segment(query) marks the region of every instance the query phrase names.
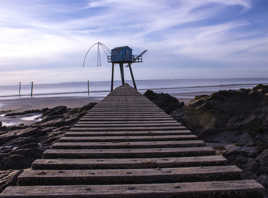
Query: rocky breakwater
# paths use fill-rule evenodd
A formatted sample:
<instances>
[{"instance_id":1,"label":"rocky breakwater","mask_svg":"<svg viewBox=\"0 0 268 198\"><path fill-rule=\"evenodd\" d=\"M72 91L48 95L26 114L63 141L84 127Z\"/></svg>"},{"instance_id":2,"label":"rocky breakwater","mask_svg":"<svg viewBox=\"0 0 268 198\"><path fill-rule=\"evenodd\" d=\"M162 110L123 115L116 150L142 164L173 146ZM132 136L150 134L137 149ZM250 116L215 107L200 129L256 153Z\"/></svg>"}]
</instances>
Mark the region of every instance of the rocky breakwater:
<instances>
[{"instance_id":1,"label":"rocky breakwater","mask_svg":"<svg viewBox=\"0 0 268 198\"><path fill-rule=\"evenodd\" d=\"M226 91L219 91L209 96L207 95L196 97L184 110L184 123L190 128L197 133L204 139L216 147L232 162L244 169L244 173L246 177L251 177L256 179L264 185L268 190L268 86L258 85L252 89L241 89L236 91L232 90Z\"/></svg>"},{"instance_id":2,"label":"rocky breakwater","mask_svg":"<svg viewBox=\"0 0 268 198\"><path fill-rule=\"evenodd\" d=\"M14 179L21 169L29 168L34 160L41 157L43 151L47 149L50 145L63 135L65 131L69 129L74 123L90 109L95 105L95 103L91 103L87 105L80 108L75 108L71 109L64 106L59 106L51 109L33 110L30 113L41 113L41 121L36 122L30 125L25 125L23 124L16 126L5 127L5 126L0 127L0 190L4 188L8 184L14 181ZM4 116L11 116L24 115L29 114L29 111L23 112L10 112Z\"/></svg>"},{"instance_id":3,"label":"rocky breakwater","mask_svg":"<svg viewBox=\"0 0 268 198\"><path fill-rule=\"evenodd\" d=\"M244 170L242 177L247 178L252 178L256 179L268 189L268 86L258 85L251 89L247 89L220 91L210 95L197 96L187 105L183 105L172 97L165 94L157 94L150 91L144 94L160 107L179 121L184 123L186 126L203 139L210 145L217 149L217 151L225 156L232 163L237 165Z\"/></svg>"},{"instance_id":4,"label":"rocky breakwater","mask_svg":"<svg viewBox=\"0 0 268 198\"><path fill-rule=\"evenodd\" d=\"M178 118L180 113L182 115L183 111L184 103L179 101L178 99L168 94L162 93L156 93L151 90L147 90L144 94L145 98L146 97L163 110L167 113L170 114L176 115L177 112L178 116L177 114Z\"/></svg>"}]
</instances>

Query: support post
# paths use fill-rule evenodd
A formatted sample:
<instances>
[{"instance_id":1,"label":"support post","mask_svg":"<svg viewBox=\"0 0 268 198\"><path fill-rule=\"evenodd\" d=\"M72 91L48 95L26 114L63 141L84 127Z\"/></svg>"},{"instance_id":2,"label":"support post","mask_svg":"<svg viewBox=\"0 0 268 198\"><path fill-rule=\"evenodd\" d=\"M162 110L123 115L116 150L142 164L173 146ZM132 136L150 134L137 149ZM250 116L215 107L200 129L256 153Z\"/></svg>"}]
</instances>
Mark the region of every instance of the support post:
<instances>
[{"instance_id":1,"label":"support post","mask_svg":"<svg viewBox=\"0 0 268 198\"><path fill-rule=\"evenodd\" d=\"M137 90L136 84L133 73L131 65L131 63L128 63L128 65L130 72L133 83L135 89Z\"/></svg>"},{"instance_id":2,"label":"support post","mask_svg":"<svg viewBox=\"0 0 268 198\"><path fill-rule=\"evenodd\" d=\"M120 63L120 67L121 77L122 85L126 84L125 83L124 76L124 69L123 65L124 67L123 63Z\"/></svg>"},{"instance_id":3,"label":"support post","mask_svg":"<svg viewBox=\"0 0 268 198\"><path fill-rule=\"evenodd\" d=\"M114 63L112 63L112 69L111 82L111 93L113 91L114 77Z\"/></svg>"},{"instance_id":4,"label":"support post","mask_svg":"<svg viewBox=\"0 0 268 198\"><path fill-rule=\"evenodd\" d=\"M19 96L21 96L21 82L19 82Z\"/></svg>"},{"instance_id":5,"label":"support post","mask_svg":"<svg viewBox=\"0 0 268 198\"><path fill-rule=\"evenodd\" d=\"M87 83L88 91L88 97L90 94L90 84L89 79Z\"/></svg>"},{"instance_id":6,"label":"support post","mask_svg":"<svg viewBox=\"0 0 268 198\"><path fill-rule=\"evenodd\" d=\"M34 84L32 80L31 85L31 97L33 97L33 88Z\"/></svg>"}]
</instances>

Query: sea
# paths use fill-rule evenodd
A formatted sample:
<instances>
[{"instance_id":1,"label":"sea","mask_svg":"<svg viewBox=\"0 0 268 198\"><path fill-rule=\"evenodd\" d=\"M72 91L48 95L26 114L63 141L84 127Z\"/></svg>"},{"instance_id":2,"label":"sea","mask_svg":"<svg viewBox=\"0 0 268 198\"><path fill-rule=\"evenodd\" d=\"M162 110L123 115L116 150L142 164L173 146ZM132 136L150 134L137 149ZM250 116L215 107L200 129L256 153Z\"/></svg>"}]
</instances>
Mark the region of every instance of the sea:
<instances>
[{"instance_id":1,"label":"sea","mask_svg":"<svg viewBox=\"0 0 268 198\"><path fill-rule=\"evenodd\" d=\"M137 80L136 83L139 91L142 93L149 89L159 93L167 93L179 98L194 98L194 96L199 95L209 94L221 90L235 90L243 88L251 88L259 84L268 84L268 78L232 78L228 79L170 79L148 80ZM57 96L86 97L97 97L101 98L105 96L109 93L110 89L110 81L86 81L84 82L70 82L45 84L39 83L34 82L32 90L31 87L31 83L22 83L20 92L19 90L19 84L7 85L0 85L0 99L15 99L23 97L31 97L31 91L34 97L53 97ZM114 87L120 86L120 81L114 81ZM131 80L126 82L132 85Z\"/></svg>"}]
</instances>

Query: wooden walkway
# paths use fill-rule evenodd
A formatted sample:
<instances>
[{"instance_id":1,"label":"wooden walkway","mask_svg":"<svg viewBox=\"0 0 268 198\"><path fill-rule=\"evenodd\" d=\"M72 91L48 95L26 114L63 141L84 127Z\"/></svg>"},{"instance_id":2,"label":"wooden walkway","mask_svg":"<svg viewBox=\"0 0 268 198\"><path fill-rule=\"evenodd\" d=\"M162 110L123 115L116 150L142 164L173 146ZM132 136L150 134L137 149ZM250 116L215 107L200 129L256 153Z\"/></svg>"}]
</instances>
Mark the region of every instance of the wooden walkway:
<instances>
[{"instance_id":1,"label":"wooden walkway","mask_svg":"<svg viewBox=\"0 0 268 198\"><path fill-rule=\"evenodd\" d=\"M214 150L207 146L187 129L133 89L127 85L116 89L90 111L50 149L44 152L43 159L39 159L33 162L32 168L23 172L18 178L17 185L8 187L0 194L0 198L57 198L161 198L207 198L211 197L220 198L262 198L263 187L253 180L240 180L241 170L237 167L229 164L223 156L216 155Z\"/></svg>"}]
</instances>

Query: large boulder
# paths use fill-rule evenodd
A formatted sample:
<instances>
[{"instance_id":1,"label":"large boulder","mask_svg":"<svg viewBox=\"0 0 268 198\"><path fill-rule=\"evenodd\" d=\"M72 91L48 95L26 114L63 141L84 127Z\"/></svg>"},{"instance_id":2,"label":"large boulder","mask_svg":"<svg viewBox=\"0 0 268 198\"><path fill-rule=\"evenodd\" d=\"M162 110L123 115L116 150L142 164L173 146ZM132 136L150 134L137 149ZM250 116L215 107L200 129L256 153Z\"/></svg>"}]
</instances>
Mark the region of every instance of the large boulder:
<instances>
[{"instance_id":1,"label":"large boulder","mask_svg":"<svg viewBox=\"0 0 268 198\"><path fill-rule=\"evenodd\" d=\"M46 108L41 110L43 121L34 123L30 126L16 127L9 127L1 128L0 143L0 169L20 169L29 168L34 160L41 157L44 150L49 147L62 136L67 129L68 129L83 115L97 103L89 103L89 104L80 108L70 109L64 106L60 106L50 109ZM16 113L9 116L15 116L22 113Z\"/></svg>"},{"instance_id":2,"label":"large boulder","mask_svg":"<svg viewBox=\"0 0 268 198\"><path fill-rule=\"evenodd\" d=\"M209 96L200 96L191 101L189 105L185 109L185 115L184 120L187 126L197 131L202 132L209 130L239 130L244 129L250 132L253 136L259 132L263 131L268 128L268 86L259 85L251 89L232 90L226 91L220 91L213 94Z\"/></svg>"},{"instance_id":3,"label":"large boulder","mask_svg":"<svg viewBox=\"0 0 268 198\"><path fill-rule=\"evenodd\" d=\"M0 173L0 192L2 192L6 186L11 185L16 185L17 177L21 172L21 170L1 170Z\"/></svg>"},{"instance_id":4,"label":"large boulder","mask_svg":"<svg viewBox=\"0 0 268 198\"><path fill-rule=\"evenodd\" d=\"M256 159L256 161L258 164L259 165L258 172L264 174L268 174L268 149L263 150L260 154Z\"/></svg>"},{"instance_id":5,"label":"large boulder","mask_svg":"<svg viewBox=\"0 0 268 198\"><path fill-rule=\"evenodd\" d=\"M169 95L170 94L159 93L161 94L156 93L151 90L147 90L144 94L144 96L151 100L154 103L159 107L164 110L168 114L175 110L184 106L184 104L183 102L179 102L177 98L174 97Z\"/></svg>"}]
</instances>

